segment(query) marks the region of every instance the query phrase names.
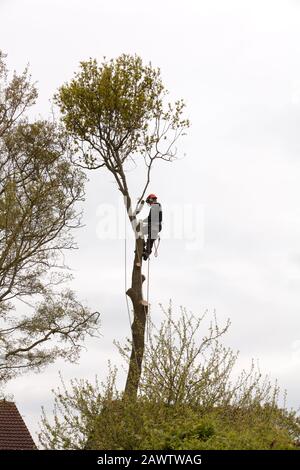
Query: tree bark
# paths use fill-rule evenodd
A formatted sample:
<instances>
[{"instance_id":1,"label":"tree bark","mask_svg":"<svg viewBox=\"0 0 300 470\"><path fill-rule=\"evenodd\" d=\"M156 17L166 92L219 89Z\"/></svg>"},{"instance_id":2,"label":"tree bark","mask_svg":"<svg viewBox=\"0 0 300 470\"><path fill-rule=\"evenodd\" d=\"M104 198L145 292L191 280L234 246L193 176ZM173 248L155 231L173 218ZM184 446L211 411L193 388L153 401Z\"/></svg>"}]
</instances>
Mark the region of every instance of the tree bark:
<instances>
[{"instance_id":1,"label":"tree bark","mask_svg":"<svg viewBox=\"0 0 300 470\"><path fill-rule=\"evenodd\" d=\"M134 315L133 322L131 327L132 333L132 347L126 384L124 394L125 398L135 399L137 395L141 375L145 341L145 327L148 310L148 306L143 298L142 285L146 277L142 273L142 262L143 244L144 242L142 238L137 238L135 245L135 255L132 273L132 284L126 293L130 298L132 302Z\"/></svg>"}]
</instances>

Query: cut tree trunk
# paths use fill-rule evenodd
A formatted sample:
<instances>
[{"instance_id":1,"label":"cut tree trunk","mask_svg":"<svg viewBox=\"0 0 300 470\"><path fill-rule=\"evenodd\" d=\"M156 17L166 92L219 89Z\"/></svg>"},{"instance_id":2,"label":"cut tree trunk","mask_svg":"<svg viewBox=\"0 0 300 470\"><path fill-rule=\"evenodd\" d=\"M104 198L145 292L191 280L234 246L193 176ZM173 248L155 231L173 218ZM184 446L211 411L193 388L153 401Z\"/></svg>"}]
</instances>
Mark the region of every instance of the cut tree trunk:
<instances>
[{"instance_id":1,"label":"cut tree trunk","mask_svg":"<svg viewBox=\"0 0 300 470\"><path fill-rule=\"evenodd\" d=\"M143 298L142 285L146 277L142 275L142 264L143 242L143 238L137 238L135 246L135 255L132 273L132 282L131 286L126 293L130 298L132 302L134 315L133 322L131 327L132 333L132 347L126 384L124 393L124 397L132 399L136 398L138 390L141 374L145 343L145 329L148 310L147 302Z\"/></svg>"}]
</instances>

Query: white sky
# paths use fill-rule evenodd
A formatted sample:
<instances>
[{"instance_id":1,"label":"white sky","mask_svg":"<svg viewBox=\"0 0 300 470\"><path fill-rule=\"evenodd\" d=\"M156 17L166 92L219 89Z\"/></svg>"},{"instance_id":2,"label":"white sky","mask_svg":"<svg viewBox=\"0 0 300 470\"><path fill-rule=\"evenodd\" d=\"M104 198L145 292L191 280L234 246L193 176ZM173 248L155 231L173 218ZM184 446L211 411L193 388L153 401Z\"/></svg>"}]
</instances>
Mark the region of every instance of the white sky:
<instances>
[{"instance_id":1,"label":"white sky","mask_svg":"<svg viewBox=\"0 0 300 470\"><path fill-rule=\"evenodd\" d=\"M151 262L151 300L154 318L160 318L158 302L166 304L171 297L176 306L183 305L197 314L216 309L221 323L229 316L233 324L225 342L241 352L241 365L248 365L252 357L259 360L261 370L279 379L279 384L288 389L288 404L299 407L300 331L300 138L298 130L300 121L300 1L277 0L205 0L125 1L81 0L0 0L0 47L8 56L8 67L21 71L29 61L33 80L37 82L40 94L34 114L48 117L50 108L50 100L57 87L71 78L80 61L90 58L115 57L122 53L136 53L162 70L163 79L172 96L184 98L192 126L180 148L187 156L171 165L163 164L156 167L150 192L156 192L165 208L183 204L199 206L204 215L204 244L201 250L189 250L186 240L162 239L159 258ZM102 311L102 339L90 342L78 365L55 364L39 375L24 376L9 384L7 391L13 394L20 410L33 433L37 428L41 404L51 409L52 400L50 389L58 383L57 370L61 370L65 378L104 376L107 358L119 361L111 340L130 334L123 293L124 277L124 243L120 240L100 240L97 234L100 204L107 203L117 205L118 197L110 176L102 172L91 176L85 208L85 227L77 236L80 250L68 257L75 276L73 286L90 306Z\"/></svg>"}]
</instances>

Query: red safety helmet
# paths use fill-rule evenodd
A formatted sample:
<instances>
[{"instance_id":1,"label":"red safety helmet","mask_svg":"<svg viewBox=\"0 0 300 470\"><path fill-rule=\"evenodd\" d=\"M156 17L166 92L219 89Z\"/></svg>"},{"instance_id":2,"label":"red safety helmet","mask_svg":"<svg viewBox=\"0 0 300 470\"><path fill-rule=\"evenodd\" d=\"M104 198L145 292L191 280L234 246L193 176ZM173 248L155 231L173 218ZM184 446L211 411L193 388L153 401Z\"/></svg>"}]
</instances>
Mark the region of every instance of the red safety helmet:
<instances>
[{"instance_id":1,"label":"red safety helmet","mask_svg":"<svg viewBox=\"0 0 300 470\"><path fill-rule=\"evenodd\" d=\"M146 200L147 203L151 201L153 201L157 200L157 196L154 194L149 194Z\"/></svg>"}]
</instances>

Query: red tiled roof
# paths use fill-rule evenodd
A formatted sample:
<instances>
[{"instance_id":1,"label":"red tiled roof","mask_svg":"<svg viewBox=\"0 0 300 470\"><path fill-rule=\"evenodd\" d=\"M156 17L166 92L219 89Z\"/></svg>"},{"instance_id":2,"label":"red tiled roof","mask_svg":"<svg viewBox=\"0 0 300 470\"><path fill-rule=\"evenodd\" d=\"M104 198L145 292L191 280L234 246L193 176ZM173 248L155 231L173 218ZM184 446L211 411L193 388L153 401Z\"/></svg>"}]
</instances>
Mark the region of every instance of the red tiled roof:
<instances>
[{"instance_id":1,"label":"red tiled roof","mask_svg":"<svg viewBox=\"0 0 300 470\"><path fill-rule=\"evenodd\" d=\"M0 400L0 450L31 450L36 449L35 444L14 402L4 400Z\"/></svg>"}]
</instances>

